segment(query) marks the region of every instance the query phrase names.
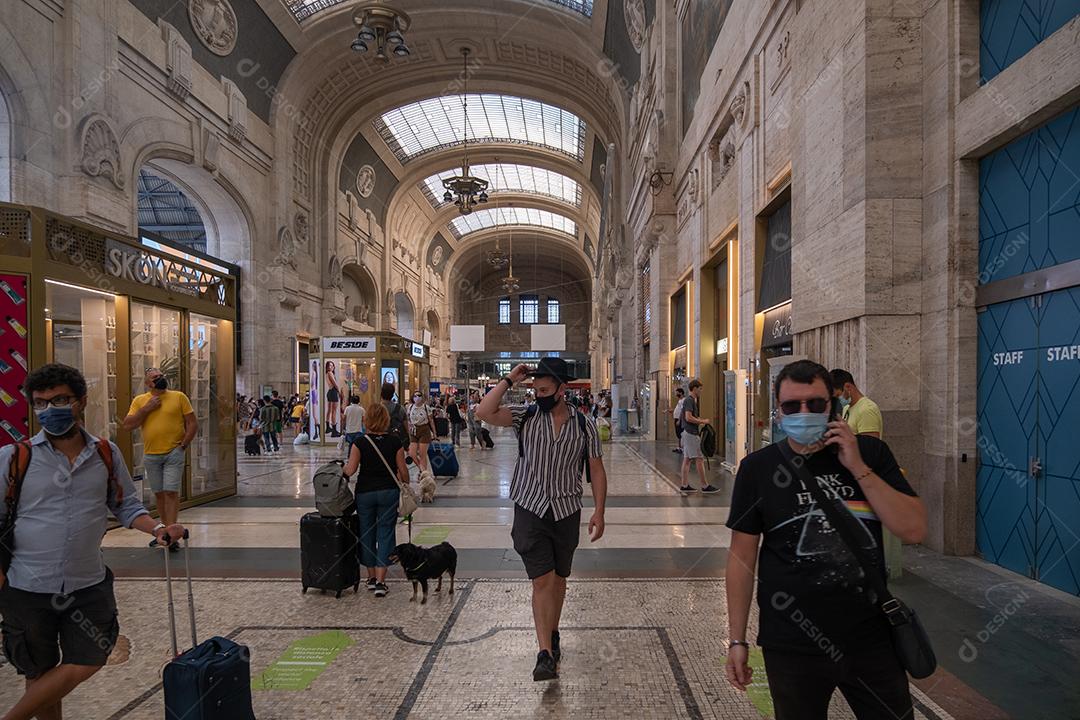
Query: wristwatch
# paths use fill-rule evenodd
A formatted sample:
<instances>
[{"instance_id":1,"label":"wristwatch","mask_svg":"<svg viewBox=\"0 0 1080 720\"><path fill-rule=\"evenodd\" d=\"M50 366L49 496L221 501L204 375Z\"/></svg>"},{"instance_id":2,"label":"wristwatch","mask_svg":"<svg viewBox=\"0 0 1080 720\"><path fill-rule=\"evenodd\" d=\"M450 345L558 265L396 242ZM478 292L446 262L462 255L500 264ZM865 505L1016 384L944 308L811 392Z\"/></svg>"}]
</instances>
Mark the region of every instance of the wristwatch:
<instances>
[{"instance_id":1,"label":"wristwatch","mask_svg":"<svg viewBox=\"0 0 1080 720\"><path fill-rule=\"evenodd\" d=\"M151 531L151 535L157 540L157 533L158 531L167 527L165 524L159 522Z\"/></svg>"},{"instance_id":2,"label":"wristwatch","mask_svg":"<svg viewBox=\"0 0 1080 720\"><path fill-rule=\"evenodd\" d=\"M750 645L747 641L732 640L729 644L729 649L737 646L741 646L750 649Z\"/></svg>"},{"instance_id":3,"label":"wristwatch","mask_svg":"<svg viewBox=\"0 0 1080 720\"><path fill-rule=\"evenodd\" d=\"M506 382L508 386L508 388L512 388L514 385L514 381L508 376L503 376L500 380Z\"/></svg>"}]
</instances>

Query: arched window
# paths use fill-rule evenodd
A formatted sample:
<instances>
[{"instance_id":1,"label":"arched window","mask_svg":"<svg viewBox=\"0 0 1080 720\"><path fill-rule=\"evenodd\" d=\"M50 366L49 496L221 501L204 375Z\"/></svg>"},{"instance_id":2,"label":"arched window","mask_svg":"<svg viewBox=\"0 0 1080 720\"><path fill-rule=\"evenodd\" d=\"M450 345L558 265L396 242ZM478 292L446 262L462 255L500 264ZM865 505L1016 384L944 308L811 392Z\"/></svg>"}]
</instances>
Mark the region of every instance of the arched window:
<instances>
[{"instance_id":1,"label":"arched window","mask_svg":"<svg viewBox=\"0 0 1080 720\"><path fill-rule=\"evenodd\" d=\"M520 314L520 320L521 324L534 324L539 323L539 297L536 295L521 295L519 298Z\"/></svg>"},{"instance_id":2,"label":"arched window","mask_svg":"<svg viewBox=\"0 0 1080 720\"><path fill-rule=\"evenodd\" d=\"M558 324L561 322L560 307L560 303L558 299L549 297L547 301L547 324Z\"/></svg>"},{"instance_id":3,"label":"arched window","mask_svg":"<svg viewBox=\"0 0 1080 720\"><path fill-rule=\"evenodd\" d=\"M511 312L510 297L504 297L499 300L498 310L499 316L498 324L510 324L511 320Z\"/></svg>"}]
</instances>

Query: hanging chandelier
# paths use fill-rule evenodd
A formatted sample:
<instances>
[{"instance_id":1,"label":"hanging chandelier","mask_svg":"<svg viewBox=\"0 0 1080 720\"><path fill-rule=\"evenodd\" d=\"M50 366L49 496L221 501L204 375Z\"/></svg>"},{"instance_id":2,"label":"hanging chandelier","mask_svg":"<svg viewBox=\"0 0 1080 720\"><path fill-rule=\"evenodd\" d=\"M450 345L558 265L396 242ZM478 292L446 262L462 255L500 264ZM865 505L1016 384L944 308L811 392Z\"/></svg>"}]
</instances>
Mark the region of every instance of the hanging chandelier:
<instances>
[{"instance_id":1,"label":"hanging chandelier","mask_svg":"<svg viewBox=\"0 0 1080 720\"><path fill-rule=\"evenodd\" d=\"M463 73L464 91L462 96L464 112L464 155L461 174L444 180L443 185L446 191L443 197L444 202L453 202L458 207L460 214L466 215L472 212L475 205L486 203L488 199L487 190L489 182L471 175L468 151L468 129L469 125L467 112L468 82L468 57L471 51L466 47L462 47L461 52L463 57L464 75Z\"/></svg>"},{"instance_id":2,"label":"hanging chandelier","mask_svg":"<svg viewBox=\"0 0 1080 720\"><path fill-rule=\"evenodd\" d=\"M411 23L409 16L404 12L388 7L380 0L361 4L353 13L353 23L359 27L358 35L350 46L353 51L359 53L366 53L373 45L376 49L375 58L389 64L390 58L388 51L398 57L406 57L411 53L404 36Z\"/></svg>"},{"instance_id":3,"label":"hanging chandelier","mask_svg":"<svg viewBox=\"0 0 1080 720\"><path fill-rule=\"evenodd\" d=\"M508 242L509 249L508 256L508 275L503 279L502 284L503 289L506 294L515 294L520 288L520 284L518 279L513 275L512 262L512 225L508 230L509 237Z\"/></svg>"}]
</instances>

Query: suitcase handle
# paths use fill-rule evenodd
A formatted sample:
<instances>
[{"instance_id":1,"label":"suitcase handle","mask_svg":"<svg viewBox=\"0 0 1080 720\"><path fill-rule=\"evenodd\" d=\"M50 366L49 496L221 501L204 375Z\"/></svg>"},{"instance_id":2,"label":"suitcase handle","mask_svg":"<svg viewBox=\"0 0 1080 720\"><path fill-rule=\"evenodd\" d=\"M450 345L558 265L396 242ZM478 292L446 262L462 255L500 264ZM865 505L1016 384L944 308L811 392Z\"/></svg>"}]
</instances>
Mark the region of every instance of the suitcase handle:
<instances>
[{"instance_id":1,"label":"suitcase handle","mask_svg":"<svg viewBox=\"0 0 1080 720\"><path fill-rule=\"evenodd\" d=\"M162 538L166 544L162 546L164 550L167 599L173 657L179 656L174 604L172 589L172 581L168 547L171 543L171 537L166 533ZM183 549L185 564L185 568L191 636L193 649L198 645L197 639L193 591L190 568L189 543L190 532L185 528L183 535Z\"/></svg>"}]
</instances>

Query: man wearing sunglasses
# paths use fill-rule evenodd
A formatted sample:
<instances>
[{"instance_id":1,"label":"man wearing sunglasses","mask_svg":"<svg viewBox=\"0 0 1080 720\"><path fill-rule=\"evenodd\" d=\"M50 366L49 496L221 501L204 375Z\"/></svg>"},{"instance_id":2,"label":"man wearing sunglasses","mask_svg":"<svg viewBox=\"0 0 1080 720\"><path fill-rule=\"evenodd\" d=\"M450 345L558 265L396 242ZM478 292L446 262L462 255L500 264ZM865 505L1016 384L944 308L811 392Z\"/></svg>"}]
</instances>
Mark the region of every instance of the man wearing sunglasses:
<instances>
[{"instance_id":1,"label":"man wearing sunglasses","mask_svg":"<svg viewBox=\"0 0 1080 720\"><path fill-rule=\"evenodd\" d=\"M727 525L732 533L726 576L730 642L726 668L729 683L743 691L751 681L747 625L757 566L759 619L757 644L761 646L777 720L825 720L833 692L839 688L859 719L913 717L907 677L894 652L887 619L868 597L868 584L858 562L799 479L788 469L782 444L777 443L746 456L738 468ZM785 366L778 375L775 388L779 422L793 461L802 463L826 497L858 519L853 524L884 578L883 526L908 543L922 542L927 529L926 509L904 477L888 446L878 438L856 434L835 414L830 373L819 364L804 359Z\"/></svg>"},{"instance_id":2,"label":"man wearing sunglasses","mask_svg":"<svg viewBox=\"0 0 1080 720\"><path fill-rule=\"evenodd\" d=\"M28 443L0 447L0 483L11 488L13 501L0 506L0 614L2 621L4 654L15 670L26 678L26 691L4 718L61 718L61 699L104 666L120 631L111 572L102 562L101 544L110 512L125 526L150 534L163 546L165 537L182 537L184 527L157 523L142 505L117 445L89 434L80 423L87 401L87 383L77 368L51 363L31 372L23 385L41 429Z\"/></svg>"}]
</instances>

